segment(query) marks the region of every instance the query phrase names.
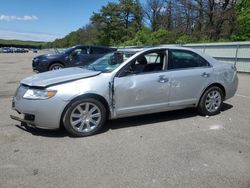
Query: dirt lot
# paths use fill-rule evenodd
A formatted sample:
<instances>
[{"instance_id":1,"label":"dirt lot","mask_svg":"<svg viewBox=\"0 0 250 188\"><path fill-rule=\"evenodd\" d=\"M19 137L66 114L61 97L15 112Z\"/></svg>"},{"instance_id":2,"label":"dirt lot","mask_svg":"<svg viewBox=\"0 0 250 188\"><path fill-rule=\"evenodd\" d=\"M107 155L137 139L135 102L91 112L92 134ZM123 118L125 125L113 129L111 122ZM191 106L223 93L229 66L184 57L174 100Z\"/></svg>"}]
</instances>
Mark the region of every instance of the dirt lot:
<instances>
[{"instance_id":1,"label":"dirt lot","mask_svg":"<svg viewBox=\"0 0 250 188\"><path fill-rule=\"evenodd\" d=\"M122 119L108 122L103 133L94 136L83 138L71 138L63 131L49 131L33 129L26 130L19 127L20 123L13 121L8 117L12 113L10 100L20 80L32 74L31 65L31 58L37 54L0 54L0 158L0 187L84 187L175 187L230 187L234 188L238 187L245 188L250 188L250 75L244 74L239 74L239 88L236 96L226 102L221 114L208 118L197 115L196 111L192 109Z\"/></svg>"}]
</instances>

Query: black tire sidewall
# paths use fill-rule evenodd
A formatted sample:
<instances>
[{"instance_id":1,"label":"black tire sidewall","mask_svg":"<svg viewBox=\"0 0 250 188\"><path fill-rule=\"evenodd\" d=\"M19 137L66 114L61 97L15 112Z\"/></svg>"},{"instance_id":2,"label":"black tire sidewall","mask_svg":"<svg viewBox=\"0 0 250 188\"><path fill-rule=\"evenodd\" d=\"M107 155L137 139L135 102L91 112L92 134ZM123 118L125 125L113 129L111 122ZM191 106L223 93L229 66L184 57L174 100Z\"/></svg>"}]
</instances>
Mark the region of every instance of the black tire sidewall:
<instances>
[{"instance_id":1,"label":"black tire sidewall","mask_svg":"<svg viewBox=\"0 0 250 188\"><path fill-rule=\"evenodd\" d=\"M209 88L203 93L203 94L200 100L200 102L198 108L199 112L203 115L208 115L210 116L215 115L220 113L223 103L223 94L222 90L218 87L217 86L213 86ZM221 102L219 108L214 112L209 112L206 108L205 103L208 93L209 93L214 90L215 90L219 92L221 96Z\"/></svg>"},{"instance_id":2,"label":"black tire sidewall","mask_svg":"<svg viewBox=\"0 0 250 188\"><path fill-rule=\"evenodd\" d=\"M93 98L84 98L82 99L81 99L71 102L68 106L64 115L63 120L63 124L66 130L73 136L77 137L81 137L93 135L97 133L102 127L106 121L106 109L103 104L99 101ZM101 120L99 124L96 128L91 131L87 133L85 133L77 132L71 125L70 120L70 116L75 107L84 102L87 102L95 104L100 109L101 113Z\"/></svg>"}]
</instances>

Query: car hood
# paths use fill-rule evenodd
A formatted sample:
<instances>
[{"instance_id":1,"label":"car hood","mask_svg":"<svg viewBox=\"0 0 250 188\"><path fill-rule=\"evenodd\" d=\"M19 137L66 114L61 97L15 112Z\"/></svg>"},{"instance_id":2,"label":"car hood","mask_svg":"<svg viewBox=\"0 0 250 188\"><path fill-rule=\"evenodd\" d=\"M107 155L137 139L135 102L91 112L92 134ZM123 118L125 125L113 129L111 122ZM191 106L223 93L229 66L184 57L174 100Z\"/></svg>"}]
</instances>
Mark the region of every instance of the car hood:
<instances>
[{"instance_id":1,"label":"car hood","mask_svg":"<svg viewBox=\"0 0 250 188\"><path fill-rule=\"evenodd\" d=\"M29 86L38 87L46 87L57 84L66 82L80 79L85 78L96 76L100 74L102 72L98 71L93 71L81 68L76 67L74 68L67 68L59 70L51 71L43 73L37 74L35 75L22 80L21 83L22 84Z\"/></svg>"},{"instance_id":2,"label":"car hood","mask_svg":"<svg viewBox=\"0 0 250 188\"><path fill-rule=\"evenodd\" d=\"M42 55L37 56L34 58L39 59L52 59L62 57L62 54L44 54Z\"/></svg>"}]
</instances>

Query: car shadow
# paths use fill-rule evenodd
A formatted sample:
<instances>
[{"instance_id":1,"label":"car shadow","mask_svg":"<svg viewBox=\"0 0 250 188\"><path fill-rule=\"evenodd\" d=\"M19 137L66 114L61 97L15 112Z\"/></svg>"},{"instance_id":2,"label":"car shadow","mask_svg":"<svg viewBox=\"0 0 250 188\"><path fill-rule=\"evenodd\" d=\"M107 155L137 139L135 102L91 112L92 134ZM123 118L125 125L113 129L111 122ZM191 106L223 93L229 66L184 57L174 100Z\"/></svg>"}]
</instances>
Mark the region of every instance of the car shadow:
<instances>
[{"instance_id":1,"label":"car shadow","mask_svg":"<svg viewBox=\"0 0 250 188\"><path fill-rule=\"evenodd\" d=\"M103 131L107 131L111 129L111 130L116 129L126 128L131 127L141 126L149 124L156 125L157 123L169 121L176 120L184 119L192 117L199 116L199 115L195 109L189 108L191 109L188 109L172 111L158 113L143 115L130 117L117 119L108 121Z\"/></svg>"},{"instance_id":2,"label":"car shadow","mask_svg":"<svg viewBox=\"0 0 250 188\"><path fill-rule=\"evenodd\" d=\"M227 103L223 103L223 105L221 111L222 112L226 111L234 107L233 106L233 105Z\"/></svg>"},{"instance_id":3,"label":"car shadow","mask_svg":"<svg viewBox=\"0 0 250 188\"><path fill-rule=\"evenodd\" d=\"M198 116L201 116L195 108L188 108L186 109L171 111L164 112L152 114L143 115L130 117L117 119L108 121L105 127L101 132L102 133L111 130L132 127L141 126L149 124L154 124L152 125L162 122L185 119ZM221 111L222 112L226 111L234 107L230 104L224 103L223 104Z\"/></svg>"},{"instance_id":4,"label":"car shadow","mask_svg":"<svg viewBox=\"0 0 250 188\"><path fill-rule=\"evenodd\" d=\"M63 128L58 129L54 130L49 130L43 129L32 127L25 125L15 125L15 126L23 131L30 133L35 136L50 137L67 137L69 136L65 129Z\"/></svg>"},{"instance_id":5,"label":"car shadow","mask_svg":"<svg viewBox=\"0 0 250 188\"><path fill-rule=\"evenodd\" d=\"M104 127L98 134L99 134L112 130L131 127L147 125L147 124L151 124L155 125L160 122L170 121L177 120L185 119L193 117L200 116L200 115L195 108L189 108L185 109L179 110L164 112L151 114L122 118L113 120L109 120ZM55 130L46 130L27 126L23 125L16 125L16 127L31 134L35 136L50 137L71 137L66 131L63 127L59 129ZM231 104L225 103L224 102L221 112L227 111L233 107Z\"/></svg>"}]
</instances>

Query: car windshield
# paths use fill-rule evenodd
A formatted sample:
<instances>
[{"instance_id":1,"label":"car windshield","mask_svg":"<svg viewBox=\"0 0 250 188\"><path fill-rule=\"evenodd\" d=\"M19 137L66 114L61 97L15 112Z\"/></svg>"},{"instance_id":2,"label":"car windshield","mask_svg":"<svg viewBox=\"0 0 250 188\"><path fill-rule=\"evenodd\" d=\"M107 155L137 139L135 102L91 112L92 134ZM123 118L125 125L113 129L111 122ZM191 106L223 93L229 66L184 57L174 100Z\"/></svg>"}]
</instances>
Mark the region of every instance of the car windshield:
<instances>
[{"instance_id":1,"label":"car windshield","mask_svg":"<svg viewBox=\"0 0 250 188\"><path fill-rule=\"evenodd\" d=\"M106 55L101 58L98 59L88 66L86 68L90 70L105 72L111 72L117 68L117 67L134 54L135 53L121 52L114 52Z\"/></svg>"}]
</instances>

